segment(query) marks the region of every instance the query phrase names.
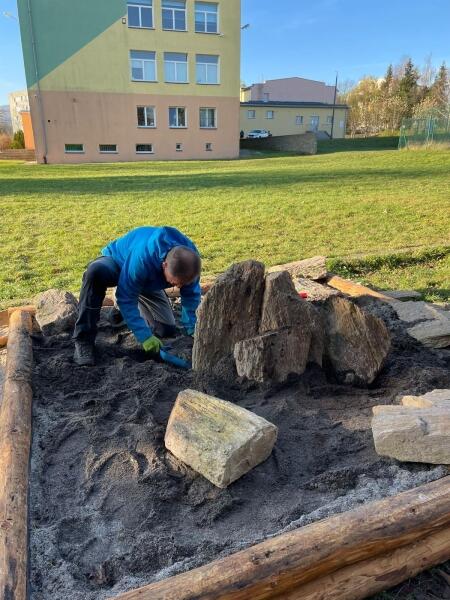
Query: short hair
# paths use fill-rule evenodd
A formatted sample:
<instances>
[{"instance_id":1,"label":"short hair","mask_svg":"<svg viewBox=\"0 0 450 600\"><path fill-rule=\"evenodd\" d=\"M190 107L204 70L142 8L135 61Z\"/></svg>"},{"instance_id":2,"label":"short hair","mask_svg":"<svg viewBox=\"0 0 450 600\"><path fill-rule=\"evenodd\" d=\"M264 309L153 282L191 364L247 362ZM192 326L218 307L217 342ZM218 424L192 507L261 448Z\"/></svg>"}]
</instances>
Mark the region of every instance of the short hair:
<instances>
[{"instance_id":1,"label":"short hair","mask_svg":"<svg viewBox=\"0 0 450 600\"><path fill-rule=\"evenodd\" d=\"M189 282L193 281L200 276L201 268L201 259L197 252L185 246L176 246L170 250L166 257L166 261L167 267L171 275L182 280L182 281Z\"/></svg>"}]
</instances>

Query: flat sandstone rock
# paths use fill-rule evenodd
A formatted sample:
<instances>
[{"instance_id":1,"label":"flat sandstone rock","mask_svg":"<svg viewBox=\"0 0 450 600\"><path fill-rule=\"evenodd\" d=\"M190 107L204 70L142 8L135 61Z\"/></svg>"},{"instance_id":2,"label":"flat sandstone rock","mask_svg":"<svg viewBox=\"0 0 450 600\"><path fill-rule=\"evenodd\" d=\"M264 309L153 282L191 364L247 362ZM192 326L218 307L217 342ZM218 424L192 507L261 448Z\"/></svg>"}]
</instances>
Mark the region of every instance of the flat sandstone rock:
<instances>
[{"instance_id":1,"label":"flat sandstone rock","mask_svg":"<svg viewBox=\"0 0 450 600\"><path fill-rule=\"evenodd\" d=\"M268 381L285 382L290 374L302 374L305 370L308 361L311 336L309 330L297 325L297 326L288 327L238 342L235 347L234 354L238 375L255 381L262 382Z\"/></svg>"},{"instance_id":2,"label":"flat sandstone rock","mask_svg":"<svg viewBox=\"0 0 450 600\"><path fill-rule=\"evenodd\" d=\"M388 406L384 407L374 407L374 416L372 422L372 431L376 451L379 455L391 457L400 461L439 464L450 464L450 412L439 408L423 409L412 409L401 406Z\"/></svg>"},{"instance_id":3,"label":"flat sandstone rock","mask_svg":"<svg viewBox=\"0 0 450 600\"><path fill-rule=\"evenodd\" d=\"M174 456L188 465L218 487L225 488L257 465L266 460L271 453L277 438L277 427L251 412L232 403L189 389L179 393L169 420L165 436L165 446Z\"/></svg>"},{"instance_id":4,"label":"flat sandstone rock","mask_svg":"<svg viewBox=\"0 0 450 600\"><path fill-rule=\"evenodd\" d=\"M267 269L268 273L280 271L287 271L293 279L300 277L316 280L321 280L327 278L326 259L324 256L316 256L311 258L297 261L281 265L276 265Z\"/></svg>"},{"instance_id":5,"label":"flat sandstone rock","mask_svg":"<svg viewBox=\"0 0 450 600\"><path fill-rule=\"evenodd\" d=\"M73 330L78 314L78 302L74 295L66 291L54 289L50 289L36 296L34 302L36 309L36 320L41 330L44 335L55 335Z\"/></svg>"},{"instance_id":6,"label":"flat sandstone rock","mask_svg":"<svg viewBox=\"0 0 450 600\"><path fill-rule=\"evenodd\" d=\"M438 319L442 317L442 312L434 307L430 304L422 301L407 301L403 302L394 302L392 305L398 316L403 321L409 323Z\"/></svg>"},{"instance_id":7,"label":"flat sandstone rock","mask_svg":"<svg viewBox=\"0 0 450 600\"><path fill-rule=\"evenodd\" d=\"M440 348L446 348L450 346L450 318L441 318L420 323L408 329L408 334L424 345L428 347L439 349Z\"/></svg>"},{"instance_id":8,"label":"flat sandstone rock","mask_svg":"<svg viewBox=\"0 0 450 600\"><path fill-rule=\"evenodd\" d=\"M411 408L447 408L450 412L450 389L437 389L419 396L414 396L408 395L401 398L402 405Z\"/></svg>"}]
</instances>

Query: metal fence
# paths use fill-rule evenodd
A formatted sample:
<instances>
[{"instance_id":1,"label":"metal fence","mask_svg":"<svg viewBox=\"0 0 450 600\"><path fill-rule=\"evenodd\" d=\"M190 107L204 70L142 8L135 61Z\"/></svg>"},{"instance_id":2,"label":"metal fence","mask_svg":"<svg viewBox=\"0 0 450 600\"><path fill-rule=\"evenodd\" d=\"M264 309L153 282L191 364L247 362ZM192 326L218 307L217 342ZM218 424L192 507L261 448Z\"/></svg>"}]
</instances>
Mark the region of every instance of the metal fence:
<instances>
[{"instance_id":1,"label":"metal fence","mask_svg":"<svg viewBox=\"0 0 450 600\"><path fill-rule=\"evenodd\" d=\"M404 118L400 129L399 148L404 148L429 145L441 144L450 146L450 109L447 114L437 113L430 113L424 116L413 118Z\"/></svg>"}]
</instances>

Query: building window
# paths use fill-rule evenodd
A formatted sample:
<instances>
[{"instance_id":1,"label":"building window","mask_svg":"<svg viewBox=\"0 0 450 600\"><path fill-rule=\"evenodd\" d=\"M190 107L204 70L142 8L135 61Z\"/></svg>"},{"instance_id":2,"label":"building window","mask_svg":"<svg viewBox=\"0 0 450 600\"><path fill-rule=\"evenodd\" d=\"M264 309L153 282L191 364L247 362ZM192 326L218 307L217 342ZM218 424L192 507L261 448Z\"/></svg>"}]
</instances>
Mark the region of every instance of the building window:
<instances>
[{"instance_id":1,"label":"building window","mask_svg":"<svg viewBox=\"0 0 450 600\"><path fill-rule=\"evenodd\" d=\"M219 57L215 55L196 55L196 80L198 84L219 84Z\"/></svg>"},{"instance_id":2,"label":"building window","mask_svg":"<svg viewBox=\"0 0 450 600\"><path fill-rule=\"evenodd\" d=\"M138 127L147 128L156 128L155 109L153 106L137 106L137 119Z\"/></svg>"},{"instance_id":3,"label":"building window","mask_svg":"<svg viewBox=\"0 0 450 600\"><path fill-rule=\"evenodd\" d=\"M218 5L214 3L199 2L195 2L195 31L201 33L218 33Z\"/></svg>"},{"instance_id":4,"label":"building window","mask_svg":"<svg viewBox=\"0 0 450 600\"><path fill-rule=\"evenodd\" d=\"M99 152L102 153L117 153L117 145L115 144L100 144L99 147Z\"/></svg>"},{"instance_id":5,"label":"building window","mask_svg":"<svg viewBox=\"0 0 450 600\"><path fill-rule=\"evenodd\" d=\"M131 75L132 81L139 81L156 82L156 65L155 52L143 51L130 51Z\"/></svg>"},{"instance_id":6,"label":"building window","mask_svg":"<svg viewBox=\"0 0 450 600\"><path fill-rule=\"evenodd\" d=\"M153 144L136 144L136 153L143 154L149 154L154 152L153 149Z\"/></svg>"},{"instance_id":7,"label":"building window","mask_svg":"<svg viewBox=\"0 0 450 600\"><path fill-rule=\"evenodd\" d=\"M163 29L167 30L186 31L186 3L182 0L162 0L162 21Z\"/></svg>"},{"instance_id":8,"label":"building window","mask_svg":"<svg viewBox=\"0 0 450 600\"><path fill-rule=\"evenodd\" d=\"M183 107L169 107L169 128L186 128L186 109Z\"/></svg>"},{"instance_id":9,"label":"building window","mask_svg":"<svg viewBox=\"0 0 450 600\"><path fill-rule=\"evenodd\" d=\"M266 111L266 118L269 119L274 119L275 114L273 110L268 110L270 111Z\"/></svg>"},{"instance_id":10,"label":"building window","mask_svg":"<svg viewBox=\"0 0 450 600\"><path fill-rule=\"evenodd\" d=\"M303 123L304 117L300 115L297 115L296 118L296 125L302 125Z\"/></svg>"},{"instance_id":11,"label":"building window","mask_svg":"<svg viewBox=\"0 0 450 600\"><path fill-rule=\"evenodd\" d=\"M165 81L171 83L188 83L188 69L187 54L166 52L164 54L164 59Z\"/></svg>"},{"instance_id":12,"label":"building window","mask_svg":"<svg viewBox=\"0 0 450 600\"><path fill-rule=\"evenodd\" d=\"M270 97L270 93L263 93L263 101L265 102L269 102Z\"/></svg>"},{"instance_id":13,"label":"building window","mask_svg":"<svg viewBox=\"0 0 450 600\"><path fill-rule=\"evenodd\" d=\"M183 151L183 147L182 143L176 143L176 151L179 152Z\"/></svg>"},{"instance_id":14,"label":"building window","mask_svg":"<svg viewBox=\"0 0 450 600\"><path fill-rule=\"evenodd\" d=\"M254 110L248 110L247 113L247 118L250 119L255 119L256 117L256 111Z\"/></svg>"},{"instance_id":15,"label":"building window","mask_svg":"<svg viewBox=\"0 0 450 600\"><path fill-rule=\"evenodd\" d=\"M82 144L65 144L65 153L84 153L84 145Z\"/></svg>"},{"instance_id":16,"label":"building window","mask_svg":"<svg viewBox=\"0 0 450 600\"><path fill-rule=\"evenodd\" d=\"M212 149L212 143L206 143L205 146L205 150L208 151L212 151L213 147Z\"/></svg>"},{"instance_id":17,"label":"building window","mask_svg":"<svg viewBox=\"0 0 450 600\"><path fill-rule=\"evenodd\" d=\"M128 27L133 28L146 28L148 29L153 28L153 11L152 0L130 0L127 2L128 14Z\"/></svg>"},{"instance_id":18,"label":"building window","mask_svg":"<svg viewBox=\"0 0 450 600\"><path fill-rule=\"evenodd\" d=\"M216 108L200 108L200 128L212 129L216 128Z\"/></svg>"},{"instance_id":19,"label":"building window","mask_svg":"<svg viewBox=\"0 0 450 600\"><path fill-rule=\"evenodd\" d=\"M330 115L331 116L327 116L327 121L326 119L327 124L331 125L332 123L332 116Z\"/></svg>"}]
</instances>

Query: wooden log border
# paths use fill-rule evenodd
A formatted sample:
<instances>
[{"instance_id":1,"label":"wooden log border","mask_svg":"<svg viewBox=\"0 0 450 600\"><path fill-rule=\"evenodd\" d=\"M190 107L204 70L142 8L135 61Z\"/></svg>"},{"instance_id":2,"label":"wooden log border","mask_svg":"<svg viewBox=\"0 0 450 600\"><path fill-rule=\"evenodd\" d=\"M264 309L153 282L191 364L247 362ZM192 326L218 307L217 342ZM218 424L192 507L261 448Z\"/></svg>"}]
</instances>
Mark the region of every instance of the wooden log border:
<instances>
[{"instance_id":1,"label":"wooden log border","mask_svg":"<svg viewBox=\"0 0 450 600\"><path fill-rule=\"evenodd\" d=\"M9 341L2 403L0 407L0 598L7 600L26 600L27 594L28 536L28 483L32 412L32 390L31 385L33 358L31 337L32 325L32 318L30 314L21 310L11 313L9 325Z\"/></svg>"}]
</instances>

